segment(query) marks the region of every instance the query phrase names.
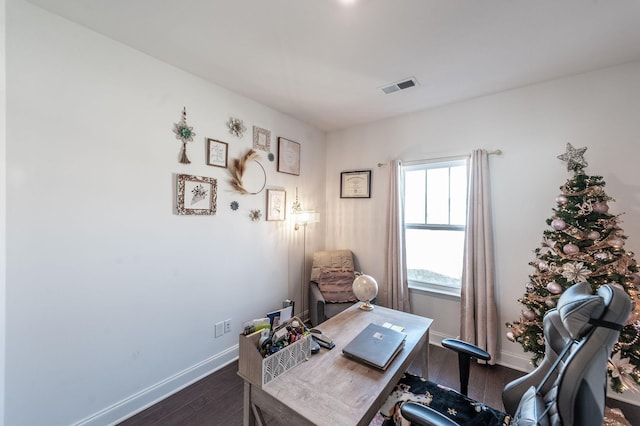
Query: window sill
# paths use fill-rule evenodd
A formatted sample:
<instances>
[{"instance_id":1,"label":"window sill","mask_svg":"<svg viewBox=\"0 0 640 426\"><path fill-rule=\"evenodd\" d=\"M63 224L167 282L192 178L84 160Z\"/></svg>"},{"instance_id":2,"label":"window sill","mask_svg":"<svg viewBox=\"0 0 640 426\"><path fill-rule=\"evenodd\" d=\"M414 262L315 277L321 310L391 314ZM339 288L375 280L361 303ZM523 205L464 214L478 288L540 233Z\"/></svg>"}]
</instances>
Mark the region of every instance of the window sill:
<instances>
[{"instance_id":1,"label":"window sill","mask_svg":"<svg viewBox=\"0 0 640 426\"><path fill-rule=\"evenodd\" d=\"M423 283L424 282L409 281L408 284L409 289L416 292L459 301L461 297L460 289L433 284Z\"/></svg>"}]
</instances>

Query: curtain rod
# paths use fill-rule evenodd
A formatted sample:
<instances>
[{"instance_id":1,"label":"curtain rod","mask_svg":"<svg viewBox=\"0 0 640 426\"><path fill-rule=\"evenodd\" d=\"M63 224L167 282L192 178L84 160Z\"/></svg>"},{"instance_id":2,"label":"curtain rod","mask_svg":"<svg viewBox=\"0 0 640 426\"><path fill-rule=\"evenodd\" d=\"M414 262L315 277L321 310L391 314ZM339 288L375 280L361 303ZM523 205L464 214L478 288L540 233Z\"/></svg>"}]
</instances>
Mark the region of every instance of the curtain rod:
<instances>
[{"instance_id":1,"label":"curtain rod","mask_svg":"<svg viewBox=\"0 0 640 426\"><path fill-rule=\"evenodd\" d=\"M454 155L447 157L436 158L417 160L411 160L411 162L416 162L433 161L449 159L457 156ZM499 149L487 152L488 155L501 155L502 151ZM377 163L378 168L379 167L383 167L389 164L387 163L389 162L381 162Z\"/></svg>"}]
</instances>

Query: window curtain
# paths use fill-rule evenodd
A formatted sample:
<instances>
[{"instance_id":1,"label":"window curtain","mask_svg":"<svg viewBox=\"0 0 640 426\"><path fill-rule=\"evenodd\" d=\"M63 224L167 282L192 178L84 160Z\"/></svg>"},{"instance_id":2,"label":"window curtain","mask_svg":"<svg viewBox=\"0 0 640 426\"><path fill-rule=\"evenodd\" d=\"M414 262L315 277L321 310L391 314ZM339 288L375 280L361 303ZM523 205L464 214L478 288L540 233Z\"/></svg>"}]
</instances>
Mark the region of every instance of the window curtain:
<instances>
[{"instance_id":1,"label":"window curtain","mask_svg":"<svg viewBox=\"0 0 640 426\"><path fill-rule=\"evenodd\" d=\"M469 167L467 216L461 296L461 339L475 344L490 353L493 357L489 364L495 364L498 336L497 309L495 299L495 283L493 236L490 206L489 185L488 154L486 150L474 150L471 156Z\"/></svg>"},{"instance_id":2,"label":"window curtain","mask_svg":"<svg viewBox=\"0 0 640 426\"><path fill-rule=\"evenodd\" d=\"M405 236L404 223L404 199L402 165L399 160L394 160L390 162L389 187L389 198L386 228L387 232L385 256L386 260L385 271L385 279L379 291L380 305L410 313L409 289L408 288L405 245L404 240Z\"/></svg>"}]
</instances>

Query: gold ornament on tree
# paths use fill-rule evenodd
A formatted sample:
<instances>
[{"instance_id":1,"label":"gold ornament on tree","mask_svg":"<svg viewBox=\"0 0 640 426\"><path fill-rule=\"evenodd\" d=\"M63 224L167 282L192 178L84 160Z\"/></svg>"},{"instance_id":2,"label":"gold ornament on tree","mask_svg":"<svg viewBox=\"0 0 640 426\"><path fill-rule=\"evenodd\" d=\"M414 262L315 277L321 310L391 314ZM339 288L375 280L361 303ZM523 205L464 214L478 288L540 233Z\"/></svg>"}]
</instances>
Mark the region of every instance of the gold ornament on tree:
<instances>
[{"instance_id":1,"label":"gold ornament on tree","mask_svg":"<svg viewBox=\"0 0 640 426\"><path fill-rule=\"evenodd\" d=\"M178 123L174 123L173 131L177 139L181 140L183 144L183 147L179 162L185 164L190 164L190 161L187 156L186 150L186 146L187 142L191 142L196 134L193 130L193 127L187 125L186 118L186 107L183 107L182 118Z\"/></svg>"}]
</instances>

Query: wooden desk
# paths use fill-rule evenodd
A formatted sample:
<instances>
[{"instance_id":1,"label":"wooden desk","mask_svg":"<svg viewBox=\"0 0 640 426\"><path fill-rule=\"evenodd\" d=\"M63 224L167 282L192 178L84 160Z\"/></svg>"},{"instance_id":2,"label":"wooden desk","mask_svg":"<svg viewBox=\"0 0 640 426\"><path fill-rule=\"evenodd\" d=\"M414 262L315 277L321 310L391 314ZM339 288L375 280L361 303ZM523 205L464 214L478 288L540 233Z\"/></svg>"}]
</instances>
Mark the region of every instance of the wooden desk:
<instances>
[{"instance_id":1,"label":"wooden desk","mask_svg":"<svg viewBox=\"0 0 640 426\"><path fill-rule=\"evenodd\" d=\"M359 303L316 327L333 339L336 346L331 351L321 347L319 354L311 355L309 360L293 368L262 387L244 377L244 425L264 424L264 414L279 424L288 425L331 425L340 426L369 424L395 385L415 358L419 355L422 376L428 378L428 352L430 319L377 306L373 311L359 310ZM349 359L342 354L342 348L370 323L382 324L387 322L404 327L407 334L405 345L386 371L381 371Z\"/></svg>"}]
</instances>

